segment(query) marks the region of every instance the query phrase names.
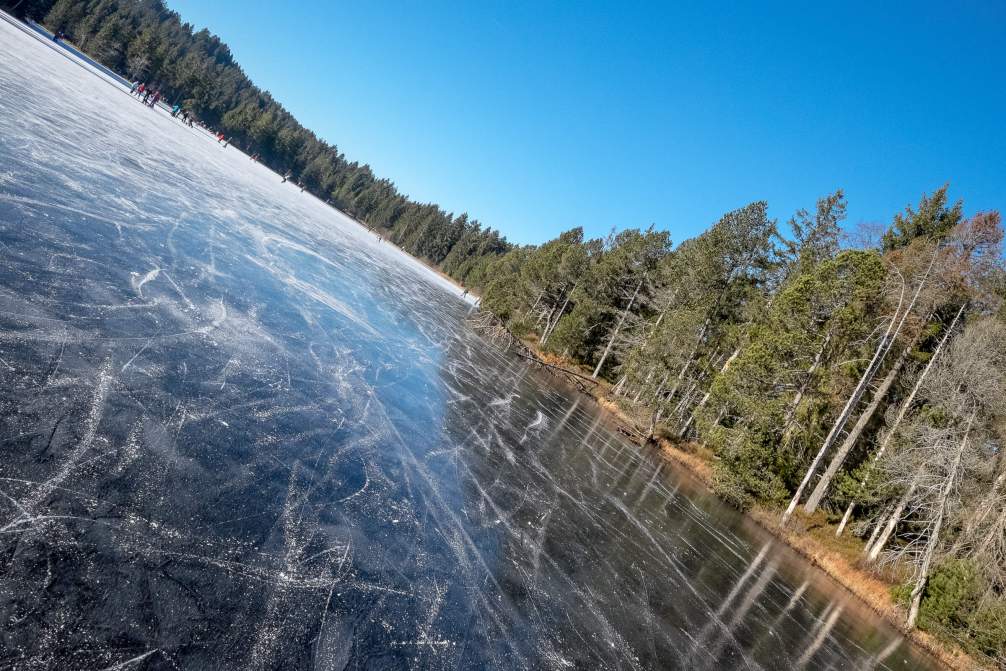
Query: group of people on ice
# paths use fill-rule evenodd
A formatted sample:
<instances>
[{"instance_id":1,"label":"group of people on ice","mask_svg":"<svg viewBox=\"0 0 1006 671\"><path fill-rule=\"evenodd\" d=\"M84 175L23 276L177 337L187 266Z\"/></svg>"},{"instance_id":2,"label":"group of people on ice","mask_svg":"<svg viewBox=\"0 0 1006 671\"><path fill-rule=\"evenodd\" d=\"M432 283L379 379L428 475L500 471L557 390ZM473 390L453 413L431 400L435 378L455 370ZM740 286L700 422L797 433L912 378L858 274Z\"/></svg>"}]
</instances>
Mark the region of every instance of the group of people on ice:
<instances>
[{"instance_id":1,"label":"group of people on ice","mask_svg":"<svg viewBox=\"0 0 1006 671\"><path fill-rule=\"evenodd\" d=\"M138 80L133 82L129 93L136 96L144 104L152 108L160 101L162 97L161 93L145 83Z\"/></svg>"},{"instance_id":2,"label":"group of people on ice","mask_svg":"<svg viewBox=\"0 0 1006 671\"><path fill-rule=\"evenodd\" d=\"M163 98L162 94L157 90L143 82L138 80L131 83L130 94L136 97L144 104L151 108L155 107ZM179 102L171 107L171 116L179 119L189 127L193 127L193 117ZM231 140L221 130L213 134L218 143L227 148ZM289 172L282 177L282 182L286 183L292 177L292 173ZM249 158L256 162L260 162L260 157L258 153L254 153ZM294 183L300 188L301 192L305 191L305 185L295 181Z\"/></svg>"},{"instance_id":3,"label":"group of people on ice","mask_svg":"<svg viewBox=\"0 0 1006 671\"><path fill-rule=\"evenodd\" d=\"M130 90L130 94L137 97L141 102L151 108L154 108L163 98L161 92L143 82L137 80L132 83ZM175 118L180 118L182 122L193 128L193 120L188 111L183 109L181 103L176 103L171 110L171 116Z\"/></svg>"}]
</instances>

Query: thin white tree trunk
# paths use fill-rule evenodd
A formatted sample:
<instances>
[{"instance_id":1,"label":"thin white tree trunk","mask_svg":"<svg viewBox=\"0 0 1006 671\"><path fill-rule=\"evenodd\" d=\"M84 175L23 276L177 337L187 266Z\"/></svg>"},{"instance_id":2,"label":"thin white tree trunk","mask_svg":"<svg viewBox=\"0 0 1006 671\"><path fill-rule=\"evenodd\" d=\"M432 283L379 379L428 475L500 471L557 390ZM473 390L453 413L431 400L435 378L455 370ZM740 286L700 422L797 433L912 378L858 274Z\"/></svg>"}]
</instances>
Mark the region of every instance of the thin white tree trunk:
<instances>
[{"instance_id":1,"label":"thin white tree trunk","mask_svg":"<svg viewBox=\"0 0 1006 671\"><path fill-rule=\"evenodd\" d=\"M872 460L875 464L881 459L897 432L898 428L910 409L919 390L953 332L967 305L963 304L958 311L938 345L918 378L909 395L901 405L896 419L887 433ZM849 504L844 514L841 522L835 535L841 535L850 519L856 504L855 497ZM857 489L857 496L865 489L868 483L869 474L866 474Z\"/></svg>"},{"instance_id":2,"label":"thin white tree trunk","mask_svg":"<svg viewBox=\"0 0 1006 671\"><path fill-rule=\"evenodd\" d=\"M918 571L916 584L911 594L911 603L907 623L909 629L914 628L921 602L922 595L928 579L929 573L938 543L950 496L957 483L958 474L970 432L970 428L975 417L974 411L968 421L966 429L952 466L941 491L937 516L927 542L922 563Z\"/></svg>"},{"instance_id":3,"label":"thin white tree trunk","mask_svg":"<svg viewBox=\"0 0 1006 671\"><path fill-rule=\"evenodd\" d=\"M876 561L889 539L901 518L902 515L917 487L917 479L909 487L899 500L896 506L887 519L885 523L879 524L877 528L881 532L875 539L864 548L864 552L870 562Z\"/></svg>"},{"instance_id":4,"label":"thin white tree trunk","mask_svg":"<svg viewBox=\"0 0 1006 671\"><path fill-rule=\"evenodd\" d=\"M821 503L832 481L883 401L891 387L897 378L907 359L913 343L904 350L898 360L885 377L868 405L831 459L827 468L815 486L805 505L805 512L812 514Z\"/></svg>"},{"instance_id":5,"label":"thin white tree trunk","mask_svg":"<svg viewBox=\"0 0 1006 671\"><path fill-rule=\"evenodd\" d=\"M538 319L536 323L536 327L540 325L543 318L545 322L545 328L541 331L544 333L548 328L551 323L552 317L556 310L556 306L552 306L552 308L547 313L543 310L539 315Z\"/></svg>"},{"instance_id":6,"label":"thin white tree trunk","mask_svg":"<svg viewBox=\"0 0 1006 671\"><path fill-rule=\"evenodd\" d=\"M703 324L693 348L677 376L675 385L672 389L668 396L668 400L673 400L676 395L685 376L695 357L704 337L711 320L708 317Z\"/></svg>"},{"instance_id":7,"label":"thin white tree trunk","mask_svg":"<svg viewBox=\"0 0 1006 671\"><path fill-rule=\"evenodd\" d=\"M793 422L798 408L815 372L819 366L823 356L830 341L831 333L828 333L822 343L811 365L805 373L805 379L790 404L783 427L783 434L784 440L788 433L791 425Z\"/></svg>"},{"instance_id":8,"label":"thin white tree trunk","mask_svg":"<svg viewBox=\"0 0 1006 671\"><path fill-rule=\"evenodd\" d=\"M710 384L710 389L704 395L700 401L692 411L688 420L679 432L678 437L682 439L694 421L697 413L706 405L711 395L711 390L712 384ZM741 352L741 348L738 346L722 366L718 374L722 375Z\"/></svg>"},{"instance_id":9,"label":"thin white tree trunk","mask_svg":"<svg viewBox=\"0 0 1006 671\"><path fill-rule=\"evenodd\" d=\"M647 435L648 438L653 436L656 425L659 420L660 408L659 400L661 392L669 377L669 372L668 370L658 386L654 395L654 407L649 424Z\"/></svg>"},{"instance_id":10,"label":"thin white tree trunk","mask_svg":"<svg viewBox=\"0 0 1006 671\"><path fill-rule=\"evenodd\" d=\"M651 367L643 383L639 387L633 399L633 403L638 403L640 400L643 390L644 392L645 385L649 384L654 372L652 367Z\"/></svg>"},{"instance_id":11,"label":"thin white tree trunk","mask_svg":"<svg viewBox=\"0 0 1006 671\"><path fill-rule=\"evenodd\" d=\"M616 396L620 396L624 385L626 381L627 377L624 373L623 375L612 389L612 394Z\"/></svg>"},{"instance_id":12,"label":"thin white tree trunk","mask_svg":"<svg viewBox=\"0 0 1006 671\"><path fill-rule=\"evenodd\" d=\"M643 282L641 278L626 308L624 309L616 326L599 361L592 374L592 380L597 378L604 363L611 351L626 317L634 302Z\"/></svg>"},{"instance_id":13,"label":"thin white tree trunk","mask_svg":"<svg viewBox=\"0 0 1006 671\"><path fill-rule=\"evenodd\" d=\"M804 491L810 482L825 455L837 439L876 372L904 324L907 317L911 312L934 264L939 247L937 247L927 271L920 281L911 301L902 315L901 309L904 297L904 286L903 284L898 306L883 337L879 343L874 355L825 440L805 474L782 518L783 525L787 522L799 503Z\"/></svg>"},{"instance_id":14,"label":"thin white tree trunk","mask_svg":"<svg viewBox=\"0 0 1006 671\"><path fill-rule=\"evenodd\" d=\"M824 442L809 467L782 517L782 523L786 524L799 503L805 490L823 458L841 432L852 413L853 409L860 399L878 364L886 352L887 340L899 315L897 311L892 317L886 333L877 347L873 358L861 377L857 386L848 399L843 409L833 425ZM898 311L902 306L899 301Z\"/></svg>"},{"instance_id":15,"label":"thin white tree trunk","mask_svg":"<svg viewBox=\"0 0 1006 671\"><path fill-rule=\"evenodd\" d=\"M863 549L863 555L868 554L879 536L881 530L884 526L887 519L888 519L889 513L885 511L883 515L879 516L875 524L872 532L868 540Z\"/></svg>"},{"instance_id":16,"label":"thin white tree trunk","mask_svg":"<svg viewBox=\"0 0 1006 671\"><path fill-rule=\"evenodd\" d=\"M556 327L560 319L564 314L570 300L572 294L575 290L578 284L578 280L567 293L562 306L552 322L551 325L546 325L546 329L541 338L540 343L542 345L546 344L549 338Z\"/></svg>"},{"instance_id":17,"label":"thin white tree trunk","mask_svg":"<svg viewBox=\"0 0 1006 671\"><path fill-rule=\"evenodd\" d=\"M537 307L539 303L545 292L542 290L539 294L535 302L534 303L525 314L524 316L525 320Z\"/></svg>"},{"instance_id":18,"label":"thin white tree trunk","mask_svg":"<svg viewBox=\"0 0 1006 671\"><path fill-rule=\"evenodd\" d=\"M683 418L683 414L687 406L687 404L690 400L692 394L698 383L697 381L692 381L683 395L681 399L674 409L672 413Z\"/></svg>"}]
</instances>

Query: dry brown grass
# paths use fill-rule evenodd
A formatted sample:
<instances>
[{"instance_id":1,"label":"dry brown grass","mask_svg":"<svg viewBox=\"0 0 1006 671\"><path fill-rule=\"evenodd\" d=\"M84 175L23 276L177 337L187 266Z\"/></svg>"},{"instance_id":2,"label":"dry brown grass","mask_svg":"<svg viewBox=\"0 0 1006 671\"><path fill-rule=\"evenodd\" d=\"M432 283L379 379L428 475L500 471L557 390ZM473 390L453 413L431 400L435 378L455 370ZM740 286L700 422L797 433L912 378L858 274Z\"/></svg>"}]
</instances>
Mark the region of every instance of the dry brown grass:
<instances>
[{"instance_id":1,"label":"dry brown grass","mask_svg":"<svg viewBox=\"0 0 1006 671\"><path fill-rule=\"evenodd\" d=\"M685 467L704 484L711 489L713 482L712 458L707 448L697 443L691 443L676 445L665 439L660 439L659 444L661 452L664 457L679 463Z\"/></svg>"}]
</instances>

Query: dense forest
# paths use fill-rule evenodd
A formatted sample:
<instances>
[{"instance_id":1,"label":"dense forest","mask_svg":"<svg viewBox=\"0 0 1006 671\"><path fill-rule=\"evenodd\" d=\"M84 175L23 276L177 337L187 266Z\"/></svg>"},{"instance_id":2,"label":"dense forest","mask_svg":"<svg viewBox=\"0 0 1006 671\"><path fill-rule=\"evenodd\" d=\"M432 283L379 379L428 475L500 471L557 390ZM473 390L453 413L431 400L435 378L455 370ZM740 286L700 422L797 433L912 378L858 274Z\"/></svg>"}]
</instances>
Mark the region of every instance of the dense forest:
<instances>
[{"instance_id":1,"label":"dense forest","mask_svg":"<svg viewBox=\"0 0 1006 671\"><path fill-rule=\"evenodd\" d=\"M477 286L483 282L488 262L512 247L499 233L464 214L453 216L434 204L414 202L399 192L390 180L377 178L368 165L349 161L335 146L329 145L303 126L267 92L257 88L236 63L227 45L204 29L196 32L160 0L0 0L0 8L40 22L52 31L63 31L69 40L98 61L131 80L141 80L161 92L168 103L180 103L197 121L230 137L232 143L251 154L257 154L265 165L303 185L308 191L381 232L409 253L428 261L463 284Z\"/></svg>"},{"instance_id":2,"label":"dense forest","mask_svg":"<svg viewBox=\"0 0 1006 671\"><path fill-rule=\"evenodd\" d=\"M908 623L951 637L972 651L1006 660L1006 324L1001 220L995 211L967 216L944 186L898 214L886 228L860 231L855 241L842 236L846 202L840 190L795 213L784 228L770 218L762 201L728 213L702 234L673 247L666 231L630 229L591 241L577 228L539 246L514 247L466 215L452 216L435 205L415 203L297 123L276 101L249 81L219 39L205 31L195 33L159 0L2 0L1 5L67 33L81 48L126 76L150 81L212 128L220 128L279 172L289 171L313 193L388 234L394 242L482 293L482 305L522 338L607 383L608 396L652 439L667 439L709 453L719 494L740 508L758 505L779 509L783 522L810 517L836 523L837 533L864 539L862 563L904 579L898 595L908 610Z\"/></svg>"}]
</instances>

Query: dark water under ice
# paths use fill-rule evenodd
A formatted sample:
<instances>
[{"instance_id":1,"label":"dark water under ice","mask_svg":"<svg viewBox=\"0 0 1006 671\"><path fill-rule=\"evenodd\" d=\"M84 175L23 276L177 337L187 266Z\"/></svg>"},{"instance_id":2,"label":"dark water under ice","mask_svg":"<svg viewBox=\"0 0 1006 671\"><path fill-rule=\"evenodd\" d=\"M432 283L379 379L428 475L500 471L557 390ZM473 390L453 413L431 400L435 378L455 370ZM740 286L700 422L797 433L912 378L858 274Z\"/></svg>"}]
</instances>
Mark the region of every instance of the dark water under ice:
<instances>
[{"instance_id":1,"label":"dark water under ice","mask_svg":"<svg viewBox=\"0 0 1006 671\"><path fill-rule=\"evenodd\" d=\"M843 592L666 463L614 436L589 400L487 347L463 325L470 306L428 272L249 159L133 101L120 89L0 21L0 669L334 669L929 668L930 662Z\"/></svg>"}]
</instances>

